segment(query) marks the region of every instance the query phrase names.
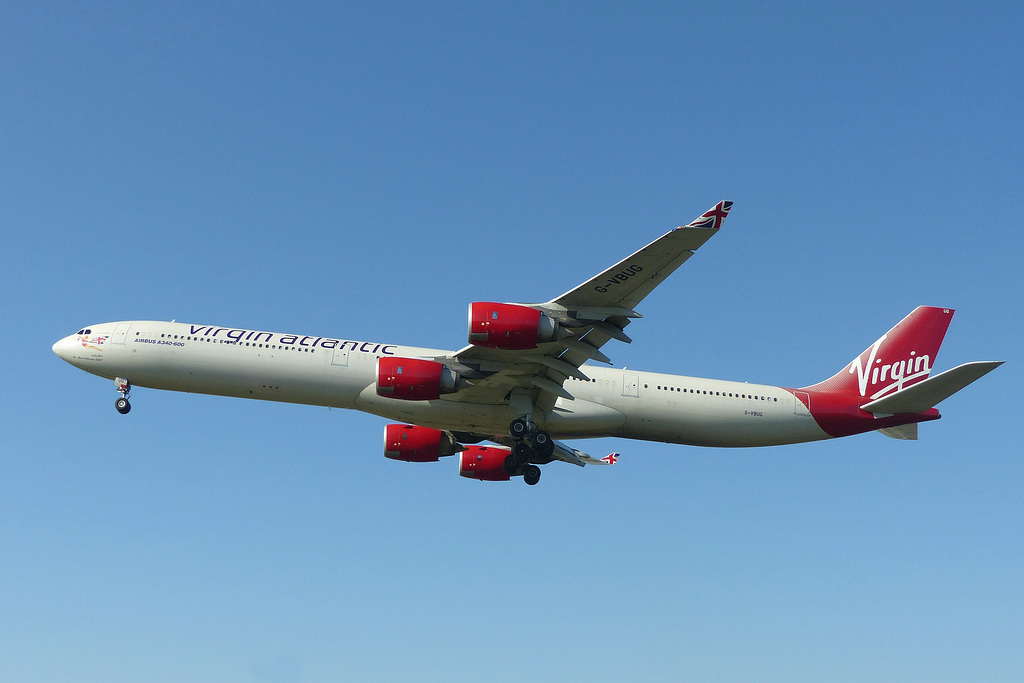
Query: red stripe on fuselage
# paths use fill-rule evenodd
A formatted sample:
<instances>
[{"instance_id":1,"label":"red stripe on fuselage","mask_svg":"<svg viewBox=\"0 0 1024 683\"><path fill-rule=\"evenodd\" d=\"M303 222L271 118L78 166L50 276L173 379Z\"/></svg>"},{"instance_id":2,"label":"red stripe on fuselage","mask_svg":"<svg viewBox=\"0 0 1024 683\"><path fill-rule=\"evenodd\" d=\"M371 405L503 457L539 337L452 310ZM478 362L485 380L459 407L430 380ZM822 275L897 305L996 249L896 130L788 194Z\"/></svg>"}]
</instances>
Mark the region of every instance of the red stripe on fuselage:
<instances>
[{"instance_id":1,"label":"red stripe on fuselage","mask_svg":"<svg viewBox=\"0 0 1024 683\"><path fill-rule=\"evenodd\" d=\"M823 431L833 437L847 436L900 425L936 420L940 418L939 410L932 408L922 413L895 415L881 417L865 411L859 407L866 400L855 392L835 392L798 390L784 388L807 407L809 413Z\"/></svg>"}]
</instances>

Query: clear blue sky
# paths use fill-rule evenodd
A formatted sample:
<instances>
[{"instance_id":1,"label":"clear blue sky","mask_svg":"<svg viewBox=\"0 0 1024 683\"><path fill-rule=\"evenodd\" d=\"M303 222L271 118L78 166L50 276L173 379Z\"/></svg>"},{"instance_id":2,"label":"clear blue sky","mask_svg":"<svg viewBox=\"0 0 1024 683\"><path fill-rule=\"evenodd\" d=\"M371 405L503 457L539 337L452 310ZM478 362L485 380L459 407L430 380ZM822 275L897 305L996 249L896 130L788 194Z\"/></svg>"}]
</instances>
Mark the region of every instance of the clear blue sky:
<instances>
[{"instance_id":1,"label":"clear blue sky","mask_svg":"<svg viewBox=\"0 0 1024 683\"><path fill-rule=\"evenodd\" d=\"M7 3L0 11L0 277L3 291L0 434L0 679L15 681L619 681L1024 680L1024 460L1020 443L1024 149L1024 12L1017 3L668 3L454 3L288 4L238 3ZM383 459L381 418L329 410L137 389L128 418L114 412L112 384L61 363L49 346L83 325L110 320L156 318L450 348L463 346L470 300L539 301L554 297L724 197L737 202L724 230L643 304L631 344L607 348L617 366L797 386L825 379L919 303L959 309L938 360L941 370L969 360L1004 359L1009 363L941 406L945 415L912 444L870 435L789 448L722 450L607 440L577 443L593 453L623 452L616 468L546 467L540 487L460 480L453 460L417 466Z\"/></svg>"}]
</instances>

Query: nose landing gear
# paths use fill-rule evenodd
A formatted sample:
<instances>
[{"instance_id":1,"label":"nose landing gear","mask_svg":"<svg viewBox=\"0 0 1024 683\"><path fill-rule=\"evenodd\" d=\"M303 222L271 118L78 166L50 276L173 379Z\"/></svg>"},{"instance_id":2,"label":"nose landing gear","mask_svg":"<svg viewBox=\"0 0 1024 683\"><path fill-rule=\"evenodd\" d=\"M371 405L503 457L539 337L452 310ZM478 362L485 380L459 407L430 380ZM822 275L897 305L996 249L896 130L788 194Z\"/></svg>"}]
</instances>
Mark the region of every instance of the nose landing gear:
<instances>
[{"instance_id":1,"label":"nose landing gear","mask_svg":"<svg viewBox=\"0 0 1024 683\"><path fill-rule=\"evenodd\" d=\"M127 414L131 409L131 405L128 399L131 387L129 380L119 377L114 380L116 390L120 393L120 397L115 402L115 409L122 415Z\"/></svg>"}]
</instances>

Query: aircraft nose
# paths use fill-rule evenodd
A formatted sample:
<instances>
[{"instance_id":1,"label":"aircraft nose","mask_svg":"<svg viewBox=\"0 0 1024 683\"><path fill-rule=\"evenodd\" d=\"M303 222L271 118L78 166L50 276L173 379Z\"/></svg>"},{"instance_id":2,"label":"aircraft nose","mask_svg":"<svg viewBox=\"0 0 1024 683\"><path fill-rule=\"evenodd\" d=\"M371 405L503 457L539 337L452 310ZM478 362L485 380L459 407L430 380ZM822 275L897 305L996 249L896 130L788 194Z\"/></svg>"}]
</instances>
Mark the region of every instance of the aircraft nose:
<instances>
[{"instance_id":1,"label":"aircraft nose","mask_svg":"<svg viewBox=\"0 0 1024 683\"><path fill-rule=\"evenodd\" d=\"M72 337L69 336L61 339L52 345L52 350L57 356L64 360L69 360L73 342Z\"/></svg>"}]
</instances>

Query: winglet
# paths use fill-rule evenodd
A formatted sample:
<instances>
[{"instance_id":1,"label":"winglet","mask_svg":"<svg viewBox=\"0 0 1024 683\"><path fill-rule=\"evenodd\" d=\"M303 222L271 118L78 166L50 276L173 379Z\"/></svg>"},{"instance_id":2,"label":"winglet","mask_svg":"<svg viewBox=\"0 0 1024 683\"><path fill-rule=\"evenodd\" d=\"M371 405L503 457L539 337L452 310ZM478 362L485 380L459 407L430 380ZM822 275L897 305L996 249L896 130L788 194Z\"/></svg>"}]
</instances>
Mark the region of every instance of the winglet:
<instances>
[{"instance_id":1,"label":"winglet","mask_svg":"<svg viewBox=\"0 0 1024 683\"><path fill-rule=\"evenodd\" d=\"M731 209L733 205L733 201L723 200L717 204L699 217L687 225L681 227L692 228L696 228L719 229L723 223L728 213Z\"/></svg>"},{"instance_id":2,"label":"winglet","mask_svg":"<svg viewBox=\"0 0 1024 683\"><path fill-rule=\"evenodd\" d=\"M600 462L610 465L615 465L620 457L620 453L612 453L600 459Z\"/></svg>"}]
</instances>

